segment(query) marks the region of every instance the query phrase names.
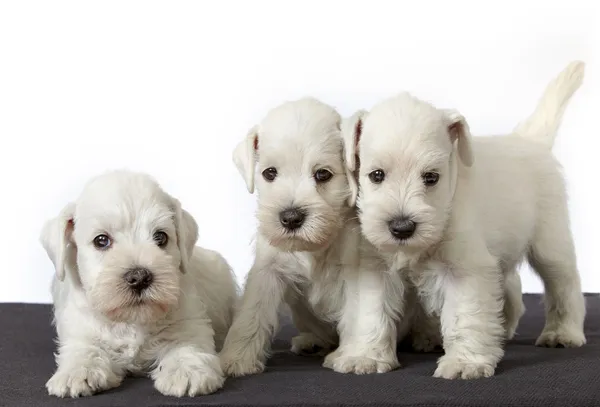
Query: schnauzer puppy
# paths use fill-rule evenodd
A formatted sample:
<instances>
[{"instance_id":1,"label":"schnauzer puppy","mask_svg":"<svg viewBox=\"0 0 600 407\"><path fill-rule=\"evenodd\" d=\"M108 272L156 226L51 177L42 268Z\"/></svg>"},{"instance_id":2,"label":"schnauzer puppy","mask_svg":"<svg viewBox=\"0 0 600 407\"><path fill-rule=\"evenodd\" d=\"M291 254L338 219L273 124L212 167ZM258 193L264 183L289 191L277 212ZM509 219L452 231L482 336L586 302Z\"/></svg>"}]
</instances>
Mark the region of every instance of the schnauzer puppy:
<instances>
[{"instance_id":1,"label":"schnauzer puppy","mask_svg":"<svg viewBox=\"0 0 600 407\"><path fill-rule=\"evenodd\" d=\"M56 273L52 285L54 305L54 321L58 336L57 371L46 384L49 394L61 397L85 396L119 386L126 374L148 374L153 378L156 389L166 395L178 396L208 394L220 389L225 381L217 353L231 322L237 289L230 267L218 253L195 246L198 232L197 224L190 214L181 208L180 203L165 192L147 175L125 171L114 171L96 177L89 182L76 202L68 204L57 217L45 223L40 239L55 267Z\"/></svg>"},{"instance_id":2,"label":"schnauzer puppy","mask_svg":"<svg viewBox=\"0 0 600 407\"><path fill-rule=\"evenodd\" d=\"M559 165L551 151L567 103L582 83L584 72L583 62L573 62L549 84L534 113L510 135L472 138L465 118L455 110L440 110L406 93L379 103L369 112L358 112L345 125L344 137L349 170L359 172L360 193L357 202L363 235L385 259L390 268L408 276L417 289L428 313L439 315L445 353L439 360L434 376L450 379L457 378L469 379L492 376L503 353L502 343L506 335L511 336L522 312L519 281L514 275L524 257L543 280L546 293L546 324L536 344L551 347L580 347L586 342L583 330L585 307L569 223L565 186ZM510 306L503 311L509 320L504 327L502 313L505 295ZM386 329L388 316L382 315L380 329Z\"/></svg>"},{"instance_id":3,"label":"schnauzer puppy","mask_svg":"<svg viewBox=\"0 0 600 407\"><path fill-rule=\"evenodd\" d=\"M271 110L260 124L252 128L246 137L235 149L233 159L245 181L250 194L254 191L256 171L256 184L259 194L257 218L259 222L254 263L248 275L242 300L220 356L225 373L234 377L262 372L268 355L270 341L278 323L278 311L284 302L290 306L294 323L301 333L292 340L292 351L299 353L323 353L338 343L337 327L344 324L341 317L354 318L352 314L343 312L346 302L350 303L346 288L353 292L361 281L357 278L360 232L355 213L348 205L352 189L349 184L354 181L343 161L343 144L340 132L341 117L333 108L312 98L306 98L282 104Z\"/></svg>"}]
</instances>

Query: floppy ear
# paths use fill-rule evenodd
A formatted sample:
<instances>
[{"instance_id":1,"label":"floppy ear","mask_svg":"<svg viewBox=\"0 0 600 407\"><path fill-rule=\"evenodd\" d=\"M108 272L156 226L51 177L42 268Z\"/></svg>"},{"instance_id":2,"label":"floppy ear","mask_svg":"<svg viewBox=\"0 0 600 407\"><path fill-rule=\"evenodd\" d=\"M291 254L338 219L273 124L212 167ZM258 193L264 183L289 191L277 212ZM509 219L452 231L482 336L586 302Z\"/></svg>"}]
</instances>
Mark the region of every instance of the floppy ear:
<instances>
[{"instance_id":1,"label":"floppy ear","mask_svg":"<svg viewBox=\"0 0 600 407\"><path fill-rule=\"evenodd\" d=\"M180 266L180 270L182 273L186 273L188 269L190 260L192 256L194 248L198 239L198 226L191 214L182 208L180 203L177 199L173 198L175 209L175 222L177 238L177 243L180 253L181 261Z\"/></svg>"},{"instance_id":2,"label":"floppy ear","mask_svg":"<svg viewBox=\"0 0 600 407\"><path fill-rule=\"evenodd\" d=\"M351 191L351 194L348 200L348 203L351 207L355 205L358 193L358 188L357 171L360 165L358 155L359 153L358 148L362 130L363 120L367 113L365 110L359 110L350 117L342 121L341 127L344 149L344 159L346 167L346 171Z\"/></svg>"},{"instance_id":3,"label":"floppy ear","mask_svg":"<svg viewBox=\"0 0 600 407\"><path fill-rule=\"evenodd\" d=\"M239 143L234 150L233 155L233 160L236 166L246 183L248 191L252 194L254 190L255 167L256 163L256 153L258 149L258 126L254 126L249 131L244 140Z\"/></svg>"},{"instance_id":4,"label":"floppy ear","mask_svg":"<svg viewBox=\"0 0 600 407\"><path fill-rule=\"evenodd\" d=\"M471 167L474 161L474 157L471 145L471 135L469 127L464 117L456 110L445 110L446 117L448 118L448 131L450 135L450 140L453 145L457 140L457 147L458 155L462 163L467 167Z\"/></svg>"},{"instance_id":5,"label":"floppy ear","mask_svg":"<svg viewBox=\"0 0 600 407\"><path fill-rule=\"evenodd\" d=\"M64 281L67 267L74 267L76 248L72 238L74 223L73 219L75 211L75 203L68 203L61 211L57 217L47 221L44 225L41 232L40 239L41 243L55 267L56 275L59 281Z\"/></svg>"}]
</instances>

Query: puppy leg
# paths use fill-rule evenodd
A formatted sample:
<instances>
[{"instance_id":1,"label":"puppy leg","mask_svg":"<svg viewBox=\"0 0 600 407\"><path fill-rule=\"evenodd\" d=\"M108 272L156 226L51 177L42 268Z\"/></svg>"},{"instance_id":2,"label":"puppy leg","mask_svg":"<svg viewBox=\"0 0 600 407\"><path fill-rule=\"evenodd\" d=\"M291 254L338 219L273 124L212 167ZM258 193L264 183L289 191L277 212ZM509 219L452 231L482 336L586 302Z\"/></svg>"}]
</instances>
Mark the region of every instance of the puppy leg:
<instances>
[{"instance_id":1,"label":"puppy leg","mask_svg":"<svg viewBox=\"0 0 600 407\"><path fill-rule=\"evenodd\" d=\"M393 276L376 271L365 271L347 279L344 309L338 328L340 336L340 347L326 357L323 366L340 373L370 374L375 373L384 373L400 367L396 354L397 338L397 327L396 320L401 318L404 300L403 295L404 287L396 272ZM394 279L395 281L385 281Z\"/></svg>"},{"instance_id":2,"label":"puppy leg","mask_svg":"<svg viewBox=\"0 0 600 407\"><path fill-rule=\"evenodd\" d=\"M253 267L249 273L240 308L237 312L220 354L221 362L225 374L231 376L241 376L258 373L264 370L271 338L278 327L278 310L284 295L285 285L280 276L273 271Z\"/></svg>"},{"instance_id":3,"label":"puppy leg","mask_svg":"<svg viewBox=\"0 0 600 407\"><path fill-rule=\"evenodd\" d=\"M492 376L498 363L503 355L502 343L505 336L505 332L501 315L503 306L503 294L500 271L492 260L485 263L479 263L478 266L460 270L450 270L451 275L446 276L443 286L444 301L441 312L441 323L445 354L439 360L434 376L449 379L473 379Z\"/></svg>"},{"instance_id":4,"label":"puppy leg","mask_svg":"<svg viewBox=\"0 0 600 407\"><path fill-rule=\"evenodd\" d=\"M292 314L294 324L299 331L299 335L292 338L292 343L291 352L301 355L310 355L323 356L327 354L338 342L337 334L333 325L329 323L322 321L312 312L309 306L304 299L299 294L295 293L288 301Z\"/></svg>"},{"instance_id":5,"label":"puppy leg","mask_svg":"<svg viewBox=\"0 0 600 407\"><path fill-rule=\"evenodd\" d=\"M164 395L179 397L187 395L191 397L199 395L211 394L223 386L225 379L221 367L219 358L215 352L214 334L209 317L187 319L177 323L162 331L156 341L165 341L164 346L158 350L157 366L151 373L155 388Z\"/></svg>"},{"instance_id":6,"label":"puppy leg","mask_svg":"<svg viewBox=\"0 0 600 407\"><path fill-rule=\"evenodd\" d=\"M546 322L542 333L536 341L536 345L551 347L579 347L586 343L583 327L586 310L584 297L582 291L579 273L576 264L576 257L568 220L568 215L565 204L560 204L552 210L561 212L549 214L547 222L539 222L535 238L528 258L530 264L543 281L545 288Z\"/></svg>"},{"instance_id":7,"label":"puppy leg","mask_svg":"<svg viewBox=\"0 0 600 407\"><path fill-rule=\"evenodd\" d=\"M504 271L504 291L505 295L504 310L504 315L506 334L507 339L509 340L513 339L521 317L522 317L525 312L525 307L522 296L522 289L521 280L516 267L513 267L508 270Z\"/></svg>"},{"instance_id":8,"label":"puppy leg","mask_svg":"<svg viewBox=\"0 0 600 407\"><path fill-rule=\"evenodd\" d=\"M56 359L58 366L56 371L46 384L48 394L60 397L72 397L87 396L119 386L125 374L112 363L109 354L99 347L84 340L68 340L61 344Z\"/></svg>"}]
</instances>

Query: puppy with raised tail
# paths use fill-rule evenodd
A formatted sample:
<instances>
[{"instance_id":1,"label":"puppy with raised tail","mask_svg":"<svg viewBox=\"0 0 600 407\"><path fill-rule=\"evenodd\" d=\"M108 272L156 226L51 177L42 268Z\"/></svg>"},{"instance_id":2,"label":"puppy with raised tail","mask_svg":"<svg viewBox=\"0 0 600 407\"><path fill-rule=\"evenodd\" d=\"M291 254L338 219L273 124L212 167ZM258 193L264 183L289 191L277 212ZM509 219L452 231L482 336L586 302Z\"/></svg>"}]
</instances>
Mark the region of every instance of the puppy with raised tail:
<instances>
[{"instance_id":1,"label":"puppy with raised tail","mask_svg":"<svg viewBox=\"0 0 600 407\"><path fill-rule=\"evenodd\" d=\"M233 158L251 194L256 186L258 191L258 226L255 261L248 275L241 303L220 355L225 373L234 377L262 372L268 356L270 342L278 323L278 311L284 302L290 306L294 322L300 333L292 342L292 352L304 353L326 352L338 343L338 327L348 325L346 319L354 318L353 313L343 311L347 305L352 306L352 297L360 283L358 276L360 230L354 210L348 204L353 189L348 184L354 180L347 171L343 159L343 146L340 130L341 117L333 108L312 97L284 103L268 112L263 121L252 129L234 151Z\"/></svg>"},{"instance_id":2,"label":"puppy with raised tail","mask_svg":"<svg viewBox=\"0 0 600 407\"><path fill-rule=\"evenodd\" d=\"M343 125L349 171L358 171L360 190L357 204L363 234L392 269L406 275L417 288L426 310L440 318L445 355L439 359L434 376L450 379L457 378L469 379L492 376L503 354L503 341L506 335L511 336L522 312L520 298L509 297L520 290L513 275L524 257L542 279L545 287L546 324L536 343L541 346L580 347L586 342L583 330L585 307L569 223L565 186L559 165L551 151L567 102L583 82L584 70L583 62L572 62L548 86L534 113L510 135L472 138L465 118L455 110L441 110L406 93L399 94L374 106L370 112L359 111ZM355 325L355 330L385 330L392 315L382 312L379 327ZM505 325L502 316L505 294L515 308L503 310L509 319ZM384 348L387 334L371 338ZM355 343L354 349L368 348L365 344Z\"/></svg>"},{"instance_id":3,"label":"puppy with raised tail","mask_svg":"<svg viewBox=\"0 0 600 407\"><path fill-rule=\"evenodd\" d=\"M221 388L225 380L217 354L231 322L237 289L230 267L218 253L195 246L198 230L196 222L178 201L162 190L156 182L147 175L125 171L114 171L96 177L87 184L76 201L67 205L58 216L45 224L41 236L41 242L55 266L56 274L52 284L55 323L58 335L57 370L46 385L49 394L61 397L87 396L118 386L127 374L150 374L157 390L166 395L176 396L209 394Z\"/></svg>"}]
</instances>

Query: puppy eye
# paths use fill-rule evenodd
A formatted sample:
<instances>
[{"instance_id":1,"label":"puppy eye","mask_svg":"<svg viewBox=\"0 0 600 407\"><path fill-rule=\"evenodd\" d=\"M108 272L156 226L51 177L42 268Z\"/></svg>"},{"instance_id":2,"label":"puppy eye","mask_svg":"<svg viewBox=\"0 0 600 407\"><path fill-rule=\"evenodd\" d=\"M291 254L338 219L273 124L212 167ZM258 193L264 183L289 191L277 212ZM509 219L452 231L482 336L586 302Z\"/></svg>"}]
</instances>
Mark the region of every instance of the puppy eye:
<instances>
[{"instance_id":1,"label":"puppy eye","mask_svg":"<svg viewBox=\"0 0 600 407\"><path fill-rule=\"evenodd\" d=\"M439 179L439 174L434 172L427 172L422 175L422 177L423 181L426 186L431 186L436 185Z\"/></svg>"},{"instance_id":2,"label":"puppy eye","mask_svg":"<svg viewBox=\"0 0 600 407\"><path fill-rule=\"evenodd\" d=\"M168 242L168 236L165 232L159 231L158 231L154 233L153 238L153 239L157 245L157 246L162 247L166 246Z\"/></svg>"},{"instance_id":3,"label":"puppy eye","mask_svg":"<svg viewBox=\"0 0 600 407\"><path fill-rule=\"evenodd\" d=\"M315 172L314 177L318 184L319 183L324 183L328 181L332 178L333 175L329 170L325 169L320 169Z\"/></svg>"},{"instance_id":4,"label":"puppy eye","mask_svg":"<svg viewBox=\"0 0 600 407\"><path fill-rule=\"evenodd\" d=\"M96 249L103 250L107 249L111 246L112 242L110 238L106 235L103 234L96 236L93 241L93 244Z\"/></svg>"},{"instance_id":5,"label":"puppy eye","mask_svg":"<svg viewBox=\"0 0 600 407\"><path fill-rule=\"evenodd\" d=\"M262 174L263 178L267 181L270 182L274 181L277 175L277 171L274 167L270 167L266 169L262 172Z\"/></svg>"},{"instance_id":6,"label":"puppy eye","mask_svg":"<svg viewBox=\"0 0 600 407\"><path fill-rule=\"evenodd\" d=\"M368 174L369 179L374 183L377 184L381 183L384 179L385 178L385 174L383 170L377 169L379 170L375 170Z\"/></svg>"}]
</instances>

